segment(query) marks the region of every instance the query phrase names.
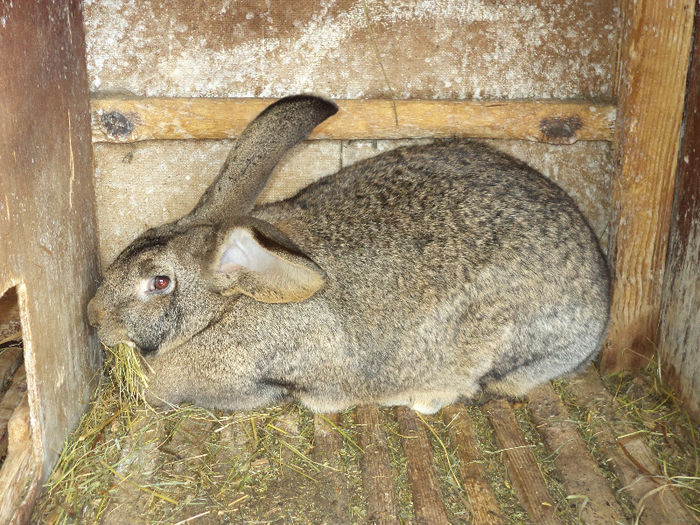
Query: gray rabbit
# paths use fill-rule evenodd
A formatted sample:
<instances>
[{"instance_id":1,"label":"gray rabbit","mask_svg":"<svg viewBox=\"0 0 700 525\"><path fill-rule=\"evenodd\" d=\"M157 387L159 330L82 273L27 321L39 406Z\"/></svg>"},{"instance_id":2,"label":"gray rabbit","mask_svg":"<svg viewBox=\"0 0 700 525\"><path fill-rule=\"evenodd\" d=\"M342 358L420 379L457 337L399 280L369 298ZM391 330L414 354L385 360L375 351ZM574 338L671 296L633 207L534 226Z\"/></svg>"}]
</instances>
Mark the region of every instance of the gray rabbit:
<instances>
[{"instance_id":1,"label":"gray rabbit","mask_svg":"<svg viewBox=\"0 0 700 525\"><path fill-rule=\"evenodd\" d=\"M364 402L408 406L429 414L459 399L471 402L485 396L520 396L539 383L583 368L596 356L607 328L609 301L609 272L596 238L574 202L559 187L529 167L478 142L457 140L397 149L353 165L315 183L285 201L253 207L280 156L338 110L335 104L319 97L302 95L281 99L262 112L238 138L221 171L194 209L180 220L146 231L121 253L105 273L104 280L88 307L89 319L107 345L126 342L137 346L149 366L150 402L174 404L189 402L206 407L237 410L295 400L316 411L331 412Z\"/></svg>"}]
</instances>

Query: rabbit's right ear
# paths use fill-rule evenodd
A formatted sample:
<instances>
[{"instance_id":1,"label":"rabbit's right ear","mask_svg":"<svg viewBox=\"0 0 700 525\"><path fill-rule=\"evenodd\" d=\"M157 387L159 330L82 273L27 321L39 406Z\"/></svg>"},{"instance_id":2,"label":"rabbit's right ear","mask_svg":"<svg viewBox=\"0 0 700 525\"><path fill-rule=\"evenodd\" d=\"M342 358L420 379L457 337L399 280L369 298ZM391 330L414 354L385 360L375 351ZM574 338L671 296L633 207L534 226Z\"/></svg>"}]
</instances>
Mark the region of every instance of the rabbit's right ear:
<instances>
[{"instance_id":1,"label":"rabbit's right ear","mask_svg":"<svg viewBox=\"0 0 700 525\"><path fill-rule=\"evenodd\" d=\"M273 169L282 156L293 146L304 139L318 124L338 111L337 105L331 101L317 96L307 95L298 95L283 98L269 106L250 123L235 142L219 174L203 195L193 210L178 222L182 227L194 223L218 224L232 215L245 215L252 209L256 199L266 184Z\"/></svg>"},{"instance_id":2,"label":"rabbit's right ear","mask_svg":"<svg viewBox=\"0 0 700 525\"><path fill-rule=\"evenodd\" d=\"M297 302L306 299L318 291L325 283L325 273L280 231L268 224L255 221L255 225L249 224L232 227L222 234L212 262L212 283L215 289L224 295L242 293L262 302L271 303Z\"/></svg>"}]
</instances>

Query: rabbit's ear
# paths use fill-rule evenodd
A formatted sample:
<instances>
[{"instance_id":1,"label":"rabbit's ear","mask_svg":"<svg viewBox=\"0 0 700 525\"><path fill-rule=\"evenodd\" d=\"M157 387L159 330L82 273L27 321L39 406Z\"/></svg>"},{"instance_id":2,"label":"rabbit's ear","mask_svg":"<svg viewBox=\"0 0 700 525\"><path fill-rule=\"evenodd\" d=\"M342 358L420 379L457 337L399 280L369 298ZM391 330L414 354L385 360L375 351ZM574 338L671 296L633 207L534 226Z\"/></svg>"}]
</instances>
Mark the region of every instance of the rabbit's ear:
<instances>
[{"instance_id":1,"label":"rabbit's ear","mask_svg":"<svg viewBox=\"0 0 700 525\"><path fill-rule=\"evenodd\" d=\"M250 226L237 226L230 229L224 234L214 258L212 280L214 287L224 295L242 293L262 302L271 303L297 302L308 298L321 288L325 280L325 273L308 257L299 250L286 236L269 225L263 229ZM275 232L270 235L272 228Z\"/></svg>"},{"instance_id":2,"label":"rabbit's ear","mask_svg":"<svg viewBox=\"0 0 700 525\"><path fill-rule=\"evenodd\" d=\"M235 142L219 174L203 195L193 210L179 221L183 226L194 222L217 223L232 214L245 215L252 209L255 201L267 182L270 174L281 157L293 146L304 139L321 122L337 112L338 108L335 103L320 97L308 95L299 95L283 98L269 106L250 123Z\"/></svg>"}]
</instances>

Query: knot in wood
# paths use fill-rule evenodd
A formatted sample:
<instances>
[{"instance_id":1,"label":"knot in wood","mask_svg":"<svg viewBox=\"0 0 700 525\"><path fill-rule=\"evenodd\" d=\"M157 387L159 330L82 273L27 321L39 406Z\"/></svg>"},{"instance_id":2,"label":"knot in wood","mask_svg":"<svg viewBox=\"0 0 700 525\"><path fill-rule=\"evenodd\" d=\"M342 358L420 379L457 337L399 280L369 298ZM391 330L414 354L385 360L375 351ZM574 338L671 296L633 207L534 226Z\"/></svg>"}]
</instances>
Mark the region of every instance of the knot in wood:
<instances>
[{"instance_id":1,"label":"knot in wood","mask_svg":"<svg viewBox=\"0 0 700 525\"><path fill-rule=\"evenodd\" d=\"M134 124L124 114L117 111L111 111L101 116L102 123L107 132L108 135L117 138L125 138L134 130Z\"/></svg>"},{"instance_id":2,"label":"knot in wood","mask_svg":"<svg viewBox=\"0 0 700 525\"><path fill-rule=\"evenodd\" d=\"M540 128L545 142L556 144L569 144L577 141L576 132L583 127L583 121L579 115L572 115L563 117L551 117L543 118L540 122Z\"/></svg>"}]
</instances>

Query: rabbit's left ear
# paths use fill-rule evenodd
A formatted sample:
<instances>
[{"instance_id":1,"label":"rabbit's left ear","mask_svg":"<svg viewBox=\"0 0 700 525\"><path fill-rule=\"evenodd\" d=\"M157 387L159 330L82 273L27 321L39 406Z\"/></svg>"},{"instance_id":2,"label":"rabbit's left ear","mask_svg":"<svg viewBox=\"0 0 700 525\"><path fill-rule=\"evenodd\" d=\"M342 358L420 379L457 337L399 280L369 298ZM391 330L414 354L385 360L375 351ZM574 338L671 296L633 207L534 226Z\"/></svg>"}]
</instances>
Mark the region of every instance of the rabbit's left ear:
<instances>
[{"instance_id":1,"label":"rabbit's left ear","mask_svg":"<svg viewBox=\"0 0 700 525\"><path fill-rule=\"evenodd\" d=\"M181 226L197 223L220 223L233 213L244 215L251 211L256 199L265 186L272 171L276 164L289 149L302 140L320 123L338 111L337 105L329 100L314 95L298 95L283 98L268 107L250 123L236 140L219 174L204 193L195 207L190 213L178 221Z\"/></svg>"},{"instance_id":2,"label":"rabbit's left ear","mask_svg":"<svg viewBox=\"0 0 700 525\"><path fill-rule=\"evenodd\" d=\"M325 281L325 272L304 254L280 231L268 224L255 226L249 224L233 227L224 231L214 256L213 265L212 282L215 288L223 295L242 293L262 302L271 303L297 302L307 299L321 288Z\"/></svg>"}]
</instances>

